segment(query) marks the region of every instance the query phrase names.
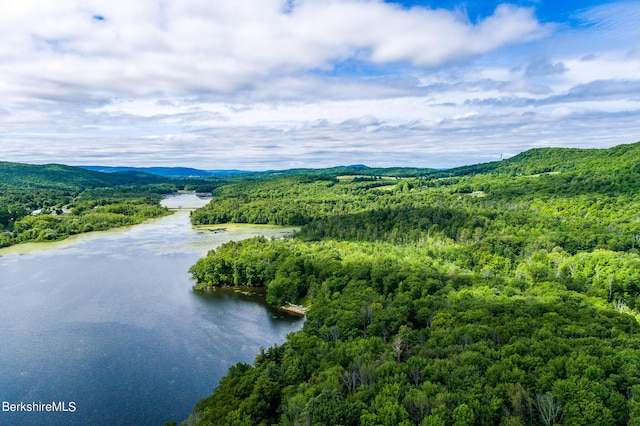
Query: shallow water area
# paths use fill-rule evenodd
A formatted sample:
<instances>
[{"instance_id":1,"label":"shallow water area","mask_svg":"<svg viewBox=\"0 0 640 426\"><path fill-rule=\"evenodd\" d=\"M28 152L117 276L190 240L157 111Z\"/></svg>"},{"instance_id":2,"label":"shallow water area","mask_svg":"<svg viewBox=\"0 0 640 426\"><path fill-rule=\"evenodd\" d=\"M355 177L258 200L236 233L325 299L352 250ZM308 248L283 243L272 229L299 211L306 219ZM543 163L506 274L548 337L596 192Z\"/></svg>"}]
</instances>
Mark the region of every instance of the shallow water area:
<instances>
[{"instance_id":1,"label":"shallow water area","mask_svg":"<svg viewBox=\"0 0 640 426\"><path fill-rule=\"evenodd\" d=\"M301 329L302 320L270 309L260 297L248 297L227 293L200 295L193 292L188 268L209 250L225 242L260 235L279 237L292 232L294 228L222 225L223 231L191 227L188 210L183 209L171 215L133 227L78 236L59 242L3 249L0 254L0 401L15 404L63 402L75 404L75 412L20 412L0 411L0 423L13 425L158 424L174 419L179 421L187 417L197 400L208 395L229 367L239 361L251 363L261 347L283 342L287 333ZM190 194L181 194L164 201L167 206L194 208L209 201Z\"/></svg>"}]
</instances>

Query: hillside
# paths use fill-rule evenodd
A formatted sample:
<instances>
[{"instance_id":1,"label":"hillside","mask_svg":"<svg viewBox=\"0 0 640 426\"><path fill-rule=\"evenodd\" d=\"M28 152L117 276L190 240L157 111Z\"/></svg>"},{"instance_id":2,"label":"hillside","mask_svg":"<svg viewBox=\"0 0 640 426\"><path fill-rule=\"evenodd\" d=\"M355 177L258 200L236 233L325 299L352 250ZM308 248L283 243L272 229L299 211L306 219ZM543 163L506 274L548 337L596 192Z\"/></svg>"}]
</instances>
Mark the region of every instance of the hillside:
<instances>
[{"instance_id":1,"label":"hillside","mask_svg":"<svg viewBox=\"0 0 640 426\"><path fill-rule=\"evenodd\" d=\"M54 164L40 165L0 162L0 247L27 241L44 241L61 239L73 234L139 223L148 218L166 214L166 209L160 207L159 202L163 194L174 192L177 188L175 184L161 177L135 172L107 174L75 167Z\"/></svg>"},{"instance_id":2,"label":"hillside","mask_svg":"<svg viewBox=\"0 0 640 426\"><path fill-rule=\"evenodd\" d=\"M510 158L501 161L454 168L447 171L453 176L487 173L503 173L513 175L531 175L552 172L589 172L602 171L606 172L630 170L639 172L640 148L640 142L632 144L625 144L606 149L549 148L540 148L528 150Z\"/></svg>"},{"instance_id":3,"label":"hillside","mask_svg":"<svg viewBox=\"0 0 640 426\"><path fill-rule=\"evenodd\" d=\"M615 146L609 149L580 149L558 148L545 148L530 150L517 155L505 161L496 170L500 172L510 172L514 174L532 174L548 172L565 172L569 171L591 173L598 171L611 172L630 169L636 172L640 171L638 167L640 156L640 143Z\"/></svg>"},{"instance_id":4,"label":"hillside","mask_svg":"<svg viewBox=\"0 0 640 426\"><path fill-rule=\"evenodd\" d=\"M107 174L76 167L57 164L39 165L24 164L20 163L0 162L0 179L1 185L16 187L70 189L109 187L121 185L161 183L167 181L152 175L140 173L119 173Z\"/></svg>"},{"instance_id":5,"label":"hillside","mask_svg":"<svg viewBox=\"0 0 640 426\"><path fill-rule=\"evenodd\" d=\"M199 261L191 269L199 290L208 291L220 286L248 285L266 287L267 302L276 305L295 303L309 305L303 331L290 335L284 344L260 351L253 365L239 364L231 368L212 395L198 402L188 424L369 425L617 425L640 424L640 217L639 144L600 150L546 149L529 151L505 161L393 181L341 179L331 176L283 176L235 183L215 189L213 203L192 215L193 222L218 223L226 220L303 225L295 238L270 241L260 238L226 244Z\"/></svg>"}]
</instances>

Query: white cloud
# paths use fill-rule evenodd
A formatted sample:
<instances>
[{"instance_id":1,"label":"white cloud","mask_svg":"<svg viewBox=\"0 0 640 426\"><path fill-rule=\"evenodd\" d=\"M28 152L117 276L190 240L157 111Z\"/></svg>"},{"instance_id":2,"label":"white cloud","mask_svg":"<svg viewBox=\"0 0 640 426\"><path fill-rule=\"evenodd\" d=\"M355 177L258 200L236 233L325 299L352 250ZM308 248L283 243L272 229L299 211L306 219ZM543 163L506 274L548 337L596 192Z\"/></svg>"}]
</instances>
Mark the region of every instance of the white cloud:
<instances>
[{"instance_id":1,"label":"white cloud","mask_svg":"<svg viewBox=\"0 0 640 426\"><path fill-rule=\"evenodd\" d=\"M30 90L28 95L41 97L91 95L99 97L164 94L183 95L203 90L229 93L274 73L331 68L331 62L353 57L380 63L404 61L418 65L434 65L487 52L507 44L541 36L543 29L530 10L501 5L494 15L473 26L452 12L424 8L402 9L383 2L347 0L296 2L290 13L285 13L284 2L279 0L241 0L235 1L175 0L169 1L141 0L123 5L117 2L68 0L51 1L25 0L4 5L0 18L0 36L4 41L0 49L0 76L5 83L4 93L9 95Z\"/></svg>"},{"instance_id":2,"label":"white cloud","mask_svg":"<svg viewBox=\"0 0 640 426\"><path fill-rule=\"evenodd\" d=\"M629 58L621 52L606 52L591 60L586 61L575 58L565 61L566 69L566 78L573 83L586 83L597 80L613 79L628 80L634 80L640 78L640 58Z\"/></svg>"},{"instance_id":3,"label":"white cloud","mask_svg":"<svg viewBox=\"0 0 640 426\"><path fill-rule=\"evenodd\" d=\"M635 18L640 12L640 2L628 2L595 8L581 16L590 24L571 29L537 23L533 9L501 6L488 18L472 24L463 13L421 7L405 9L375 0L239 0L234 2L195 0L140 0L124 4L99 0L24 0L0 7L0 159L30 162L58 161L75 164L180 165L208 168L283 168L303 165L322 166L353 163L441 167L497 159L501 153L515 153L534 146L610 146L640 139L640 58L632 54L640 35Z\"/></svg>"},{"instance_id":4,"label":"white cloud","mask_svg":"<svg viewBox=\"0 0 640 426\"><path fill-rule=\"evenodd\" d=\"M566 118L570 116L574 113L574 110L568 107L564 106L563 107L559 107L554 109L550 114L551 117L558 118Z\"/></svg>"}]
</instances>

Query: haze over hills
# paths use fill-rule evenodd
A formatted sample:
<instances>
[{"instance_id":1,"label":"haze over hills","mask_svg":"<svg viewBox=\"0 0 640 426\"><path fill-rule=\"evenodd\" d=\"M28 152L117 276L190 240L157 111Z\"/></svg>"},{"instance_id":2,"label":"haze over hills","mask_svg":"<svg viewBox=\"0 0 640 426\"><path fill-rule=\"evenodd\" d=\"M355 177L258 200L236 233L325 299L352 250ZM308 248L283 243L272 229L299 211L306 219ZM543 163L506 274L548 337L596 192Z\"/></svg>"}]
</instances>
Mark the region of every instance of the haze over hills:
<instances>
[{"instance_id":1,"label":"haze over hills","mask_svg":"<svg viewBox=\"0 0 640 426\"><path fill-rule=\"evenodd\" d=\"M81 168L105 173L112 173L136 171L165 177L178 178L201 177L220 177L243 174L249 174L254 172L238 170L206 170L184 167L138 167L116 166L80 166Z\"/></svg>"},{"instance_id":2,"label":"haze over hills","mask_svg":"<svg viewBox=\"0 0 640 426\"><path fill-rule=\"evenodd\" d=\"M277 175L295 175L300 174L323 175L346 174L381 175L388 176L392 175L403 176L413 176L436 172L436 169L426 169L409 167L375 168L360 164L355 165L339 166L327 168L303 168L280 170L250 171L237 169L225 170L221 169L207 170L184 167L138 167L116 166L80 166L81 168L105 173L130 172L136 172L147 173L165 177L175 178L206 177L235 177L252 175L256 176Z\"/></svg>"},{"instance_id":3,"label":"haze over hills","mask_svg":"<svg viewBox=\"0 0 640 426\"><path fill-rule=\"evenodd\" d=\"M404 167L372 167L362 164L357 164L324 168L301 168L281 170L250 171L234 169L230 170L207 170L184 167L146 167L80 166L85 169L107 173L131 171L143 172L166 177L228 177L246 175L294 175L298 174L325 175L343 174L348 175L415 177L457 176L480 173L531 174L574 170L578 167L584 168L584 162L589 161L589 167L615 169L622 169L637 166L635 160L640 154L640 142L629 144L623 144L604 149L556 148L536 148L525 151L507 159L499 161L469 165L447 169Z\"/></svg>"}]
</instances>

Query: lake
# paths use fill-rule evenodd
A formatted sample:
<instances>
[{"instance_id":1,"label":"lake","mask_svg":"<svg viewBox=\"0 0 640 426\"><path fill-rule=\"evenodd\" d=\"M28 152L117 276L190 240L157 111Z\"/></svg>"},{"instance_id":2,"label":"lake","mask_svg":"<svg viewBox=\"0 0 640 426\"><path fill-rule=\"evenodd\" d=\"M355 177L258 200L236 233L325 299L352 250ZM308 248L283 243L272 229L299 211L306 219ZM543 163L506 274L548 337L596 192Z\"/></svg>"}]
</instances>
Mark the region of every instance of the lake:
<instances>
[{"instance_id":1,"label":"lake","mask_svg":"<svg viewBox=\"0 0 640 426\"><path fill-rule=\"evenodd\" d=\"M285 315L267 307L262 298L221 292L199 295L193 292L188 268L210 249L226 241L244 239L255 235L280 236L290 233L293 229L268 226L226 226L224 231L191 227L188 210L181 210L171 215L129 228L79 235L57 243L27 244L0 250L0 404L0 424L56 425L118 424L157 425L172 420L181 421L189 415L196 401L209 395L230 366L238 362L252 363L260 348L283 342L287 334L300 329L303 322L300 318ZM6 412L7 404L34 403L63 403L69 412ZM163 201L167 207L195 208L208 202L191 194L182 194Z\"/></svg>"}]
</instances>

